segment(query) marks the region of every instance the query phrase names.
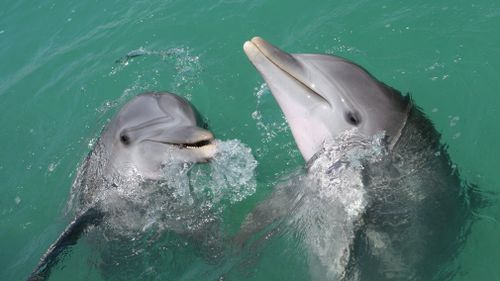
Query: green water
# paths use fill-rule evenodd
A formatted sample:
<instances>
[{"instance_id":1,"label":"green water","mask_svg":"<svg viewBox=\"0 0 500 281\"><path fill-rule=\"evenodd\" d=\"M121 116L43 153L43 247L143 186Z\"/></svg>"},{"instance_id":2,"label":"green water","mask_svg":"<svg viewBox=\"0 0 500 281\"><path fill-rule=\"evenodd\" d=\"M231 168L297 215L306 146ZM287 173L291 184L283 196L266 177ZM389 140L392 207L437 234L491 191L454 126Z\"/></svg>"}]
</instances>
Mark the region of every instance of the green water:
<instances>
[{"instance_id":1,"label":"green water","mask_svg":"<svg viewBox=\"0 0 500 281\"><path fill-rule=\"evenodd\" d=\"M233 208L231 218L236 223L264 196L281 177L303 164L282 116L268 90L261 90L262 81L241 50L243 42L255 35L259 35L288 51L337 54L358 62L380 79L404 92L410 92L439 130L464 181L475 184L484 192L500 193L497 162L500 158L499 138L500 104L500 2L494 1L284 1L53 1L4 1L0 10L0 191L0 280L23 280L31 271L41 255L67 224L64 209L76 170L106 121L120 106L134 95L147 90L167 90L187 97L209 121L210 127L219 139L238 139L250 147L259 163L257 170L257 193ZM482 210L458 259L461 271L453 280L500 280L500 222L500 206L494 204ZM102 278L90 261L92 254L87 244L81 244L64 262L66 269L55 273L52 280L97 280ZM268 265L254 272L256 280L280 280L279 272ZM294 270L294 264L281 257L264 257L264 263ZM142 47L150 53L124 63L115 61Z\"/></svg>"}]
</instances>

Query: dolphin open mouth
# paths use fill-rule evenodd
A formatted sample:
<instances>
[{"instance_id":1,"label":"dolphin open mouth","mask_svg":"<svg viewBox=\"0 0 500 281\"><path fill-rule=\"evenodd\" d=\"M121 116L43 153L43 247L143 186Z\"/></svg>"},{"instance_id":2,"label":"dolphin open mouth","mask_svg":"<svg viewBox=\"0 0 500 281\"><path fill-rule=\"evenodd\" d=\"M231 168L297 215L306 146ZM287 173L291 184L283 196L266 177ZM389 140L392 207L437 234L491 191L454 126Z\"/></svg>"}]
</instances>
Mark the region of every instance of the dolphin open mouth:
<instances>
[{"instance_id":1,"label":"dolphin open mouth","mask_svg":"<svg viewBox=\"0 0 500 281\"><path fill-rule=\"evenodd\" d=\"M157 140L152 140L150 139L146 141L149 141L168 145L172 145L177 147L181 149L197 149L202 148L206 146L214 145L214 138L211 138L207 139L203 139L198 141L192 142L179 143L177 142L172 142Z\"/></svg>"},{"instance_id":2,"label":"dolphin open mouth","mask_svg":"<svg viewBox=\"0 0 500 281\"><path fill-rule=\"evenodd\" d=\"M214 137L209 137L207 138L203 138L195 141L183 142L172 142L161 140L147 140L149 141L165 145L168 145L174 148L180 150L178 151L185 153L185 157L192 157L190 161L199 162L207 162L213 159L217 151L217 145Z\"/></svg>"},{"instance_id":3,"label":"dolphin open mouth","mask_svg":"<svg viewBox=\"0 0 500 281\"><path fill-rule=\"evenodd\" d=\"M185 148L192 149L201 148L205 146L212 145L214 140L213 138L211 139L201 140L193 143L189 143L175 144L178 146L182 149Z\"/></svg>"},{"instance_id":4,"label":"dolphin open mouth","mask_svg":"<svg viewBox=\"0 0 500 281\"><path fill-rule=\"evenodd\" d=\"M178 147L182 149L198 149L207 146L213 145L215 140L213 133L208 130L195 126L179 126L174 128L157 130L155 133L141 141L147 141L170 145Z\"/></svg>"},{"instance_id":5,"label":"dolphin open mouth","mask_svg":"<svg viewBox=\"0 0 500 281\"><path fill-rule=\"evenodd\" d=\"M209 160L213 158L216 152L216 142L212 132L209 131L196 126L180 126L167 130L162 130L157 135L151 136L143 140L171 146L172 147L184 152L199 160L200 159Z\"/></svg>"},{"instance_id":6,"label":"dolphin open mouth","mask_svg":"<svg viewBox=\"0 0 500 281\"><path fill-rule=\"evenodd\" d=\"M199 162L208 162L214 158L217 151L217 146L214 138L212 136L211 138L201 139L197 141L178 144L177 145L181 151L185 151L190 154L197 155L201 158L198 159Z\"/></svg>"}]
</instances>

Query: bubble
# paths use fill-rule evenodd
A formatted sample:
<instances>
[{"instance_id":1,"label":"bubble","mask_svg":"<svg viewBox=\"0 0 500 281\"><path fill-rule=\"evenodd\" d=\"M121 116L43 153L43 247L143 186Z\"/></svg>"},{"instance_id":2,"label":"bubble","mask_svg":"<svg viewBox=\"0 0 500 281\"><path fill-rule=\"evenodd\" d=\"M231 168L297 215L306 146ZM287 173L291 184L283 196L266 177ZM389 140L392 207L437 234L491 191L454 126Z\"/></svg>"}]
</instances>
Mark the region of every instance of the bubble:
<instances>
[{"instance_id":1,"label":"bubble","mask_svg":"<svg viewBox=\"0 0 500 281\"><path fill-rule=\"evenodd\" d=\"M460 117L459 116L455 116L453 117L449 116L450 120L450 122L449 126L452 127L456 126L457 124L460 119Z\"/></svg>"},{"instance_id":2,"label":"bubble","mask_svg":"<svg viewBox=\"0 0 500 281\"><path fill-rule=\"evenodd\" d=\"M54 172L57 167L59 164L59 162L54 162L56 163L51 163L49 164L47 169L49 173L50 173Z\"/></svg>"},{"instance_id":3,"label":"bubble","mask_svg":"<svg viewBox=\"0 0 500 281\"><path fill-rule=\"evenodd\" d=\"M262 116L260 112L256 110L257 111L254 111L251 115L254 120L260 120Z\"/></svg>"},{"instance_id":4,"label":"bubble","mask_svg":"<svg viewBox=\"0 0 500 281\"><path fill-rule=\"evenodd\" d=\"M269 92L269 89L266 83L262 83L258 88L255 88L256 92L255 91L255 95L257 98L257 102L258 104L261 103L261 99L264 94L265 96L265 93Z\"/></svg>"}]
</instances>

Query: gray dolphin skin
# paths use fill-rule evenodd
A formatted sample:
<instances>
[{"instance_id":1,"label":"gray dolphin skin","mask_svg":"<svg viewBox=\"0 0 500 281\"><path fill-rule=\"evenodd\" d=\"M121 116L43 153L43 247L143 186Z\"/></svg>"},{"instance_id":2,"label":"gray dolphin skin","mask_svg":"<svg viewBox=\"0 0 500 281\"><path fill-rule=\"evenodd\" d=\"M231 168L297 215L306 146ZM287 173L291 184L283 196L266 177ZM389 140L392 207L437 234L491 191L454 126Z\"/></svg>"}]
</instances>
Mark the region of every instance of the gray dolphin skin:
<instances>
[{"instance_id":1,"label":"gray dolphin skin","mask_svg":"<svg viewBox=\"0 0 500 281\"><path fill-rule=\"evenodd\" d=\"M352 182L362 182L366 195L367 204L356 228L355 234L348 248L344 271L337 274L335 280L449 280L454 272L445 265L455 257L467 231L470 211L457 171L452 165L444 146L440 142L440 135L426 116L415 106L410 98L379 81L359 65L337 56L318 54L290 54L272 45L261 38L256 37L244 43L244 50L249 59L264 79L285 116L302 156L311 167L326 140L335 140L347 131L354 131L359 137L369 139L383 133L387 154L381 160L364 166L358 178ZM262 213L276 213L275 209L287 209L280 205L290 201L272 195L268 201L257 207L257 211L250 216L253 220L260 215L269 223L274 217ZM349 167L349 162L331 163L331 167Z\"/></svg>"},{"instance_id":2,"label":"gray dolphin skin","mask_svg":"<svg viewBox=\"0 0 500 281\"><path fill-rule=\"evenodd\" d=\"M153 181L162 177L164 166L170 162L206 162L214 156L216 149L213 134L209 131L198 126L197 112L185 99L170 93L143 93L135 97L123 106L111 121L106 126L98 140L82 165L73 187L77 197L76 217L43 256L28 280L44 280L49 277L51 269L57 262L62 253L67 251L68 247L77 243L78 238L90 227L99 225L107 218L106 205L102 196L103 190L117 187L122 183L134 179L141 181Z\"/></svg>"},{"instance_id":3,"label":"gray dolphin skin","mask_svg":"<svg viewBox=\"0 0 500 281\"><path fill-rule=\"evenodd\" d=\"M408 100L397 91L376 80L360 66L339 57L327 55L305 54L289 54L278 49L261 38L257 37L244 44L244 50L250 60L261 74L268 85L286 117L296 142L305 160L309 160L319 149L326 138L336 136L349 129L356 128L367 137L383 131L395 142L406 121L410 107Z\"/></svg>"}]
</instances>

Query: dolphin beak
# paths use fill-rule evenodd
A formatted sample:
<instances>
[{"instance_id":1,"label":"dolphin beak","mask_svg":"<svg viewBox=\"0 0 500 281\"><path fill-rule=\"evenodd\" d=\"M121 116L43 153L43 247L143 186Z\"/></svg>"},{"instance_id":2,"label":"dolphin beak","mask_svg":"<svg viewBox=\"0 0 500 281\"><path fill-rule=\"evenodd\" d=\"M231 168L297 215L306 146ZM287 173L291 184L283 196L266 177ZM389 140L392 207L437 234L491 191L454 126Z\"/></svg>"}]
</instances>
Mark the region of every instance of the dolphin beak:
<instances>
[{"instance_id":1,"label":"dolphin beak","mask_svg":"<svg viewBox=\"0 0 500 281\"><path fill-rule=\"evenodd\" d=\"M252 63L260 70L258 65L262 65L266 61L271 63L284 72L299 82L307 86L307 83L304 83L304 74L304 70L299 61L295 59L292 55L274 46L260 37L253 37L250 41L246 41L243 46L244 51Z\"/></svg>"},{"instance_id":2,"label":"dolphin beak","mask_svg":"<svg viewBox=\"0 0 500 281\"><path fill-rule=\"evenodd\" d=\"M204 159L203 162L213 159L217 151L217 147L212 132L202 128L198 127L187 127L183 128L180 128L179 133L180 135L184 134L185 140L183 143L179 143L179 147L190 151L199 155L200 158Z\"/></svg>"},{"instance_id":3,"label":"dolphin beak","mask_svg":"<svg viewBox=\"0 0 500 281\"><path fill-rule=\"evenodd\" d=\"M286 52L271 44L260 37L253 37L250 41L246 41L243 46L244 51L249 59L269 84L273 84L278 75L271 73L272 64L276 68L275 72L281 72L293 80L302 87L306 88L308 93L308 98L312 97L327 105L331 104L321 94L316 91L316 87L312 81L311 71L293 55Z\"/></svg>"},{"instance_id":4,"label":"dolphin beak","mask_svg":"<svg viewBox=\"0 0 500 281\"><path fill-rule=\"evenodd\" d=\"M302 61L301 55L293 55L281 50L259 37L254 37L249 41L245 42L243 48L249 59L261 75L265 81L287 120L298 147L306 161L311 158L324 141L328 134L329 130L324 122L318 122L317 119L322 119L323 113L330 112L333 105L319 93L319 89L315 84L319 85L321 74L318 74L318 70ZM308 128L308 130L303 130L303 128Z\"/></svg>"},{"instance_id":5,"label":"dolphin beak","mask_svg":"<svg viewBox=\"0 0 500 281\"><path fill-rule=\"evenodd\" d=\"M263 56L278 67L292 76L298 78L303 76L303 70L300 62L296 60L293 56L286 52L274 46L260 37L253 37L250 41L246 41L243 47L245 52L249 58L253 62L258 61L260 56Z\"/></svg>"}]
</instances>

